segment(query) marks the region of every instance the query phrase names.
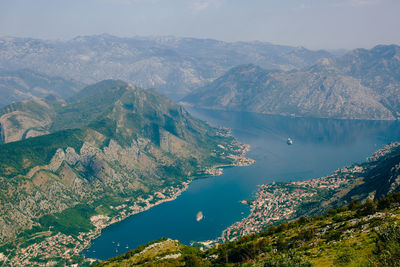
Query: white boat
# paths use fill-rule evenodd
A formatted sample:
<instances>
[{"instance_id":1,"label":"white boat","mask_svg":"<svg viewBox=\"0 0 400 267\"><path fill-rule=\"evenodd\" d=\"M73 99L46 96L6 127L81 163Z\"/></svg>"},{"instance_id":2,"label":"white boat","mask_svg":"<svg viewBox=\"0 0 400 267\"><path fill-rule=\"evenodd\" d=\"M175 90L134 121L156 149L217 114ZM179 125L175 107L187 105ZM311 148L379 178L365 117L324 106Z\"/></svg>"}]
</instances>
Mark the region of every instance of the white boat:
<instances>
[{"instance_id":1,"label":"white boat","mask_svg":"<svg viewBox=\"0 0 400 267\"><path fill-rule=\"evenodd\" d=\"M287 139L287 143L288 145L292 145L293 143L293 141L290 137Z\"/></svg>"},{"instance_id":2,"label":"white boat","mask_svg":"<svg viewBox=\"0 0 400 267\"><path fill-rule=\"evenodd\" d=\"M197 222L201 221L204 217L202 211L199 211L196 216L196 220Z\"/></svg>"}]
</instances>

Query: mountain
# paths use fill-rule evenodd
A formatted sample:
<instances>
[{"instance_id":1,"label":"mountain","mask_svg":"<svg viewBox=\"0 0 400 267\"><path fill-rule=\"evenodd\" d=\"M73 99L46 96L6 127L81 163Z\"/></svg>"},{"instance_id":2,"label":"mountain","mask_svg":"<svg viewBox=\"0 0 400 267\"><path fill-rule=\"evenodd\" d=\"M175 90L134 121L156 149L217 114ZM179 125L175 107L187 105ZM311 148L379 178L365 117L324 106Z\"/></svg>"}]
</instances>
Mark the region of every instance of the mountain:
<instances>
[{"instance_id":1,"label":"mountain","mask_svg":"<svg viewBox=\"0 0 400 267\"><path fill-rule=\"evenodd\" d=\"M211 83L198 89L181 100L200 107L215 109L236 110L273 114L320 117L325 118L391 120L400 117L400 75L399 71L400 59L400 47L392 45L393 46L378 46L370 50L360 49L354 50L339 58L331 59L324 59L309 67L298 70L285 71L275 70L267 70L255 65L242 65L232 69Z\"/></svg>"},{"instance_id":2,"label":"mountain","mask_svg":"<svg viewBox=\"0 0 400 267\"><path fill-rule=\"evenodd\" d=\"M250 163L244 157L246 148L234 140L226 130L213 128L188 114L184 109L165 97L151 90L143 90L121 81L108 80L87 87L66 102L53 99L33 100L13 104L2 109L2 138L4 142L0 147L0 253L8 258L11 265L28 265L40 262L71 260L78 255L103 228L130 215L147 209L154 205L176 198L193 178L218 174L216 167ZM49 253L49 243L54 244Z\"/></svg>"},{"instance_id":3,"label":"mountain","mask_svg":"<svg viewBox=\"0 0 400 267\"><path fill-rule=\"evenodd\" d=\"M251 211L249 216L235 223L223 231L221 237L214 241L203 243L206 245L219 242L236 240L241 237L251 234L258 233L272 225L293 220L303 216L311 217L322 214L330 209L334 209L359 202L364 203L371 200L377 200L386 196L400 191L400 142L395 142L379 150L365 162L361 164L354 164L338 170L328 176L308 180L283 183L276 183L261 185L255 198L251 200L245 201L249 204Z\"/></svg>"},{"instance_id":4,"label":"mountain","mask_svg":"<svg viewBox=\"0 0 400 267\"><path fill-rule=\"evenodd\" d=\"M359 180L347 187L344 193L340 194L340 197L335 197L331 205L336 208L355 200L363 202L367 201L368 199L375 200L382 198L392 193L399 192L400 190L400 142L395 142L375 152L373 156L369 157L367 162L361 165L363 170L358 176Z\"/></svg>"},{"instance_id":5,"label":"mountain","mask_svg":"<svg viewBox=\"0 0 400 267\"><path fill-rule=\"evenodd\" d=\"M181 244L178 240L160 239L141 246L122 255L100 262L94 266L237 266L272 266L277 267L300 266L314 266L318 267L331 266L398 266L400 255L400 229L399 225L400 205L400 194L398 193L379 200L363 204L349 205L312 218L303 217L297 220L271 227L264 231L257 234L246 236L236 241L226 242L216 247L204 251L193 247Z\"/></svg>"},{"instance_id":6,"label":"mountain","mask_svg":"<svg viewBox=\"0 0 400 267\"><path fill-rule=\"evenodd\" d=\"M66 98L71 96L85 86L81 83L71 80L64 79L59 77L54 77L32 71L28 69L24 69L12 71L3 69L0 69L0 107L2 107L12 103L34 98L44 98L50 95L57 97Z\"/></svg>"},{"instance_id":7,"label":"mountain","mask_svg":"<svg viewBox=\"0 0 400 267\"><path fill-rule=\"evenodd\" d=\"M306 66L322 58L332 58L331 54L325 51L311 51L306 49L259 42L241 42L231 43L208 39L165 37L147 37L122 38L104 34L92 36L80 36L68 41L49 41L37 39L4 37L0 39L0 68L15 69L27 68L53 76L58 76L68 79L74 79L87 84L106 79L119 79L127 81L144 88L154 88L171 97L178 99L192 90L216 78L232 67L241 64L255 63L265 68L284 69L292 69Z\"/></svg>"},{"instance_id":8,"label":"mountain","mask_svg":"<svg viewBox=\"0 0 400 267\"><path fill-rule=\"evenodd\" d=\"M334 64L344 73L361 80L362 84L367 87L373 89L375 93L381 96L381 103L389 109L394 110L395 116L399 116L400 104L400 46L394 45L379 45L370 50L362 49L357 49L349 53L342 57L333 60Z\"/></svg>"},{"instance_id":9,"label":"mountain","mask_svg":"<svg viewBox=\"0 0 400 267\"><path fill-rule=\"evenodd\" d=\"M251 220L238 222L243 228L257 231L249 231L246 235L218 244L218 246L204 249L204 244L209 245L210 241L195 243L191 246L184 245L175 240L161 239L141 246L122 255L100 262L95 266L263 266L398 266L400 258L400 182L400 143L397 142L380 149L364 163L350 166L342 169L329 176L310 180L260 186L256 199L252 201ZM269 224L265 224L263 228L258 228L260 221L271 219L261 213L276 210L285 216L290 215L290 209L297 209L297 217L287 217ZM310 199L319 209L318 213L310 214ZM327 204L327 199L332 201ZM301 203L296 208L296 203Z\"/></svg>"}]
</instances>

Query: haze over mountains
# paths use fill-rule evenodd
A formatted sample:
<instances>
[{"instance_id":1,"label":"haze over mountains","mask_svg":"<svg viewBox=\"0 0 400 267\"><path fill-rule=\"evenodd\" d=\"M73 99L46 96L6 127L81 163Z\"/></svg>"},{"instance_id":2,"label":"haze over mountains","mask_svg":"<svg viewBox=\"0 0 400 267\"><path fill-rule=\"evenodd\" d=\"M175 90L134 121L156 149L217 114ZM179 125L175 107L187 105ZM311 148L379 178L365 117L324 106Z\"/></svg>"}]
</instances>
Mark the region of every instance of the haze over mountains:
<instances>
[{"instance_id":1,"label":"haze over mountains","mask_svg":"<svg viewBox=\"0 0 400 267\"><path fill-rule=\"evenodd\" d=\"M400 119L400 47L395 45L381 45L369 50L357 49L340 56L325 52L258 42L242 42L230 43L207 39L165 37L143 38L123 38L107 35L77 37L69 41L49 41L26 38L0 37L0 253L5 252L16 265L54 260L48 251L50 238L57 238L57 260L73 258L107 225L177 196L193 178L219 174L218 166L246 165L252 162L244 157L247 147L237 142L226 129L217 129L193 117L183 108L162 94L199 107L220 110L230 110L296 116L347 119L390 120ZM354 186L343 191L324 208L338 207L355 199L375 198L400 190L399 173L400 149L396 148L378 161L366 164L368 168ZM322 212L320 201L309 207L313 215ZM300 121L294 127L301 127L305 135L313 137L309 129Z\"/></svg>"},{"instance_id":2,"label":"haze over mountains","mask_svg":"<svg viewBox=\"0 0 400 267\"><path fill-rule=\"evenodd\" d=\"M165 37L144 38L140 37L130 38L121 38L104 34L100 35L77 37L68 41L48 41L39 39L6 37L0 38L0 68L15 70L28 68L47 75L71 79L88 84L107 79L120 79L134 84L143 88L155 88L160 92L176 99L180 98L192 90L213 80L236 65L253 63L268 69L282 69L286 70L304 67L322 58L331 58L331 54L325 51L313 51L302 48L291 47L259 42L241 42L231 43L208 39Z\"/></svg>"},{"instance_id":3,"label":"haze over mountains","mask_svg":"<svg viewBox=\"0 0 400 267\"><path fill-rule=\"evenodd\" d=\"M0 69L0 108L13 102L17 102L34 98L44 98L50 95L57 97L66 98L71 96L80 90L85 86L81 83L73 80L69 80L58 77L50 76L32 71L28 69L22 69L13 71L2 69Z\"/></svg>"},{"instance_id":4,"label":"haze over mountains","mask_svg":"<svg viewBox=\"0 0 400 267\"><path fill-rule=\"evenodd\" d=\"M109 78L125 80L143 88L154 88L160 92L177 100L184 97L182 101L201 107L216 109L235 110L284 115L322 117L346 119L378 119L391 120L400 117L400 78L399 47L395 45L380 45L370 50L356 49L341 56L335 56L326 51L313 51L301 48L258 42L241 42L231 43L207 39L167 37L149 37L121 38L105 34L101 35L78 37L68 41L49 41L36 39L4 37L0 39L0 85L1 94L0 106L35 97L43 98L50 94L63 98L70 96L86 84Z\"/></svg>"},{"instance_id":5,"label":"haze over mountains","mask_svg":"<svg viewBox=\"0 0 400 267\"><path fill-rule=\"evenodd\" d=\"M348 53L341 57L321 60L312 66L297 70L284 71L280 70L267 70L252 64L235 67L213 82L184 97L182 101L204 108L246 111L262 113L298 116L308 116L325 118L391 120L400 117L400 47L395 45L386 46L382 45L369 50L363 49L357 49Z\"/></svg>"},{"instance_id":6,"label":"haze over mountains","mask_svg":"<svg viewBox=\"0 0 400 267\"><path fill-rule=\"evenodd\" d=\"M26 101L10 105L1 110L2 127L1 131L2 141L0 148L0 241L2 252L7 241L13 241L5 247L19 249L19 245L28 240L25 235L15 240L16 235L31 227L27 236L54 228L54 232L49 235L62 233L76 237L80 231L86 232L95 228L90 218L97 214L107 221L119 214L122 208L116 213L113 208L128 202L136 203L143 202L142 207L161 199L172 197L187 182L193 177L204 174L218 164L227 165L238 163L243 147L223 130L214 129L201 121L194 118L182 108L165 97L151 90L142 90L121 81L108 80L85 88L77 95L66 102L52 99ZM80 246L78 240L70 242L70 246ZM132 206L123 213L132 212Z\"/></svg>"}]
</instances>

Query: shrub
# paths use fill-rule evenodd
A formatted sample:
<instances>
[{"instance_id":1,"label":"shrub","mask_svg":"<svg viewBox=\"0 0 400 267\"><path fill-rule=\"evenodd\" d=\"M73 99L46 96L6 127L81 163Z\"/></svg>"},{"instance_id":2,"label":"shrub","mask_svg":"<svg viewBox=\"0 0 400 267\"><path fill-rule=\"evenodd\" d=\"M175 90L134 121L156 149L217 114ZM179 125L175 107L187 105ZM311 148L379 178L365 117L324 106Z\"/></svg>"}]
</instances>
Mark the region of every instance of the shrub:
<instances>
[{"instance_id":1,"label":"shrub","mask_svg":"<svg viewBox=\"0 0 400 267\"><path fill-rule=\"evenodd\" d=\"M388 226L382 227L377 231L376 246L374 252L378 259L379 265L386 266L400 266L400 226L394 225L390 225Z\"/></svg>"},{"instance_id":2,"label":"shrub","mask_svg":"<svg viewBox=\"0 0 400 267\"><path fill-rule=\"evenodd\" d=\"M337 210L333 209L329 209L327 212L328 217L329 216L333 216L337 214Z\"/></svg>"},{"instance_id":3,"label":"shrub","mask_svg":"<svg viewBox=\"0 0 400 267\"><path fill-rule=\"evenodd\" d=\"M315 230L312 228L308 228L304 230L299 233L297 237L298 239L304 241L308 241L312 239L313 239L313 238L315 234Z\"/></svg>"},{"instance_id":4,"label":"shrub","mask_svg":"<svg viewBox=\"0 0 400 267\"><path fill-rule=\"evenodd\" d=\"M294 251L290 251L286 254L282 254L268 258L263 261L259 264L256 266L269 267L309 267L313 265L307 260L303 257L297 253L294 252Z\"/></svg>"},{"instance_id":5,"label":"shrub","mask_svg":"<svg viewBox=\"0 0 400 267\"><path fill-rule=\"evenodd\" d=\"M372 214L376 212L377 210L377 206L376 202L370 201L372 200L367 200L366 203L361 206L357 211L357 215L362 216L364 216Z\"/></svg>"}]
</instances>

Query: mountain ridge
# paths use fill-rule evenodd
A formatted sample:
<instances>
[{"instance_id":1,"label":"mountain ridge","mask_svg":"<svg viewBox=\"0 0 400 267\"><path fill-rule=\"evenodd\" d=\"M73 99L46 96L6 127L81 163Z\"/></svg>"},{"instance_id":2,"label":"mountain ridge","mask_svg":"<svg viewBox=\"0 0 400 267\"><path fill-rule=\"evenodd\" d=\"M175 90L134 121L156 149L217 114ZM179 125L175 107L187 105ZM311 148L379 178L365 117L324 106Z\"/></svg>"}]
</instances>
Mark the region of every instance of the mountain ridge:
<instances>
[{"instance_id":1,"label":"mountain ridge","mask_svg":"<svg viewBox=\"0 0 400 267\"><path fill-rule=\"evenodd\" d=\"M65 98L70 97L82 88L83 88L84 84L73 80L69 80L58 77L51 76L40 73L25 68L12 71L5 69L0 69L0 107L3 107L14 102L19 102L23 100L28 100L34 98L44 98L50 96Z\"/></svg>"},{"instance_id":2,"label":"mountain ridge","mask_svg":"<svg viewBox=\"0 0 400 267\"><path fill-rule=\"evenodd\" d=\"M2 126L2 132L7 132L12 141L0 145L0 251L9 258L12 265L26 265L50 260L55 257L58 261L75 262L78 254L108 225L161 203L176 198L195 177L218 175L220 171L216 168L221 165L246 165L252 162L244 157L247 147L237 142L226 130L214 128L193 117L182 108L155 91L141 89L120 81L105 81L86 88L81 91L78 99L62 102L44 100L40 103L34 100L14 104L3 109L3 116L15 115L9 124ZM19 129L24 122L28 129L36 127L37 136L32 137L12 129ZM38 123L39 119L26 122L34 116L42 116L47 123ZM49 242L56 242L52 253L47 253ZM39 114L37 108L43 108Z\"/></svg>"},{"instance_id":3,"label":"mountain ridge","mask_svg":"<svg viewBox=\"0 0 400 267\"><path fill-rule=\"evenodd\" d=\"M366 65L364 57L359 56L360 51L352 51L342 57L331 59L322 59L314 65L299 70L283 71L277 70L273 71L267 70L253 64L238 66L230 70L210 84L198 89L185 97L181 101L201 107L215 109L233 110L293 116L305 116L327 118L352 119L393 120L400 116L399 110L400 74L396 69L400 62L400 58L392 50L400 50L399 46L380 46L371 50L359 50L373 57L376 63L371 65ZM361 72L352 65L358 59L358 69L367 70L365 76L359 77ZM389 60L380 55L389 50ZM379 57L375 56L375 49L380 51ZM384 70L381 66L387 66Z\"/></svg>"},{"instance_id":4,"label":"mountain ridge","mask_svg":"<svg viewBox=\"0 0 400 267\"><path fill-rule=\"evenodd\" d=\"M266 68L273 68L290 69L302 67L309 64L322 57L332 57L328 51L314 51L259 42L240 42L232 43L209 39L204 39L169 37L139 37L125 38L107 35L96 35L94 36L82 36L66 41L53 40L49 41L29 38L0 38L0 67L10 69L29 68L49 75L75 79L86 84L97 82L106 79L119 79L127 81L143 88L155 88L160 92L174 98L178 99L195 88L213 80L231 67L241 64L254 62Z\"/></svg>"}]
</instances>

